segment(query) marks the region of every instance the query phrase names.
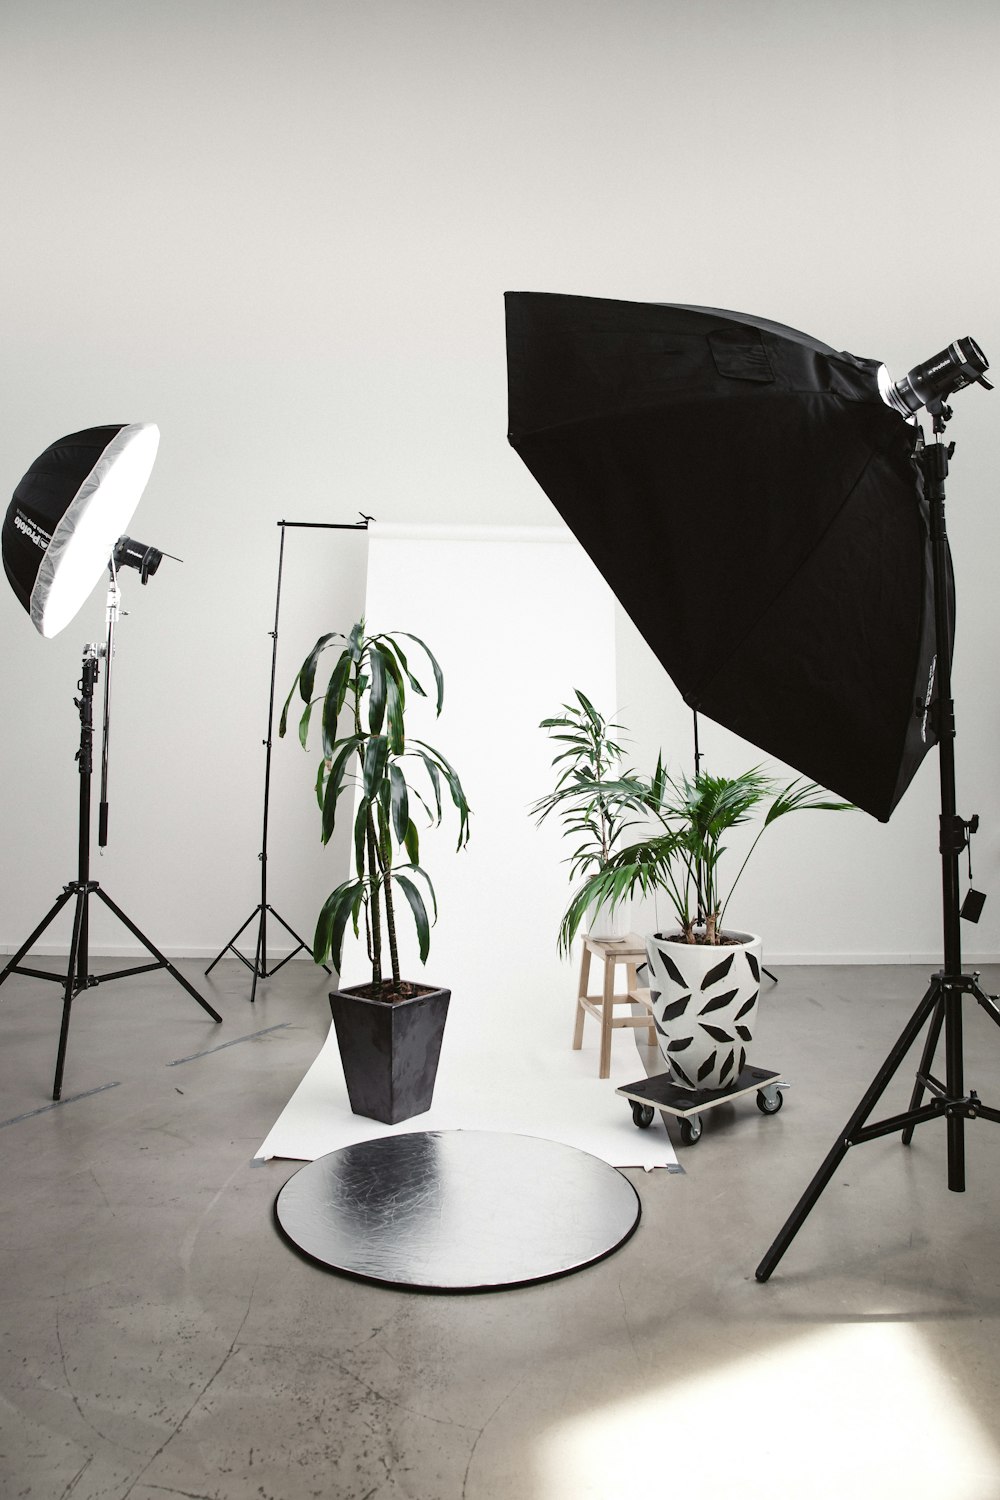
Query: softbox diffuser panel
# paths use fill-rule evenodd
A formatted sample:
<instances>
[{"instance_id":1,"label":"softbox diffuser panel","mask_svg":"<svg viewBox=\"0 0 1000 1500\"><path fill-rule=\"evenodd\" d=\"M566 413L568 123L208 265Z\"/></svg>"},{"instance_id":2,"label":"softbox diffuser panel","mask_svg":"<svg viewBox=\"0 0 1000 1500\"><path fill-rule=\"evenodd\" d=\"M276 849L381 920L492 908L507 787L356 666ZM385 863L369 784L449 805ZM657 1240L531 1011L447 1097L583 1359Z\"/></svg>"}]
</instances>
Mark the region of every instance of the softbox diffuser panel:
<instances>
[{"instance_id":1,"label":"softbox diffuser panel","mask_svg":"<svg viewBox=\"0 0 1000 1500\"><path fill-rule=\"evenodd\" d=\"M75 615L109 564L116 542L125 531L147 483L156 455L160 432L153 423L100 426L63 437L45 449L21 480L8 507L2 531L3 567L15 593L43 637L54 637Z\"/></svg>"},{"instance_id":2,"label":"softbox diffuser panel","mask_svg":"<svg viewBox=\"0 0 1000 1500\"><path fill-rule=\"evenodd\" d=\"M884 821L888 818L934 738L917 701L923 703L934 656L932 592L926 506L913 454L917 429L885 405L878 392L878 362L843 354L782 326L712 309L511 292L506 298L511 443L594 561L689 705Z\"/></svg>"}]
</instances>

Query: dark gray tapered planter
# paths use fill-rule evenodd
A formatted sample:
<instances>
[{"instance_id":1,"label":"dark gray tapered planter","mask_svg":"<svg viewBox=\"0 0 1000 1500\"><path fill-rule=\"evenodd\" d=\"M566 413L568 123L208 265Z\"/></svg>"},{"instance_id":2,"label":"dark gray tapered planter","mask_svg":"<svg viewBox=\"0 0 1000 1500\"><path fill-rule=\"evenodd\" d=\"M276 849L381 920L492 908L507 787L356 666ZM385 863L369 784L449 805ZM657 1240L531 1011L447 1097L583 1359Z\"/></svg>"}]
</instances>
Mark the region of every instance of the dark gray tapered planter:
<instances>
[{"instance_id":1,"label":"dark gray tapered planter","mask_svg":"<svg viewBox=\"0 0 1000 1500\"><path fill-rule=\"evenodd\" d=\"M451 991L439 988L394 1003L357 994L362 985L331 992L329 996L352 1112L392 1125L430 1110Z\"/></svg>"}]
</instances>

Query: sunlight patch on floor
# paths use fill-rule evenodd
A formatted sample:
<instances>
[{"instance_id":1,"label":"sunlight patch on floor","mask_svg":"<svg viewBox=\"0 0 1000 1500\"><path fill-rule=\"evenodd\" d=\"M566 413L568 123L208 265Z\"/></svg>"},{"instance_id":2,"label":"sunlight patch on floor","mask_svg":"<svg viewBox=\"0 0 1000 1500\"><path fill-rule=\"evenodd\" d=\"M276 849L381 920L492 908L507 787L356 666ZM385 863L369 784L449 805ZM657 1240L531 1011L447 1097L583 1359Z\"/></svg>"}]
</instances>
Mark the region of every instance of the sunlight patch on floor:
<instances>
[{"instance_id":1,"label":"sunlight patch on floor","mask_svg":"<svg viewBox=\"0 0 1000 1500\"><path fill-rule=\"evenodd\" d=\"M918 1332L895 1323L849 1325L761 1351L719 1370L687 1380L678 1373L640 1396L607 1405L551 1429L540 1442L536 1500L621 1500L622 1495L718 1500L759 1492L777 1500L886 1500L886 1496L905 1495L908 1500L977 1500L1000 1493L1000 1455L987 1433L963 1407L960 1392Z\"/></svg>"}]
</instances>

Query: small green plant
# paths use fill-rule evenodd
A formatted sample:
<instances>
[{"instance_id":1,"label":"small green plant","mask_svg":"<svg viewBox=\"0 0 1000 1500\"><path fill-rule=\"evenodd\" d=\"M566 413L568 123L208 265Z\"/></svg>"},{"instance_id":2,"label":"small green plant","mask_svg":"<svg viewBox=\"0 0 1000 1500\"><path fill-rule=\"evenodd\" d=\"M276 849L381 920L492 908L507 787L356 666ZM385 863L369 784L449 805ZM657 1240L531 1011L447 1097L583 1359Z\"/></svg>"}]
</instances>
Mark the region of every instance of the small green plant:
<instances>
[{"instance_id":1,"label":"small green plant","mask_svg":"<svg viewBox=\"0 0 1000 1500\"><path fill-rule=\"evenodd\" d=\"M638 822L650 797L650 785L624 766L625 752L614 736L624 727L605 718L579 689L574 689L576 704L563 704L561 714L542 720L540 726L561 749L552 762L553 768L560 767L554 789L532 805L531 811L540 826L552 813L559 816L565 837L581 840L567 857L571 883L582 876L590 878L604 872L623 833Z\"/></svg>"},{"instance_id":2,"label":"small green plant","mask_svg":"<svg viewBox=\"0 0 1000 1500\"><path fill-rule=\"evenodd\" d=\"M667 895L684 942L718 945L722 939L722 923L731 895L766 829L786 813L802 810L850 810L851 804L833 801L816 785L798 778L782 787L756 767L734 778L716 777L704 772L672 780L659 759L643 803L658 824L649 834L612 854L601 869L588 876L576 891L560 927L559 948L567 953L590 905L600 900L613 906L637 892L645 897L660 889ZM758 812L763 814L761 826L730 885L722 885L720 862L726 851L723 836Z\"/></svg>"},{"instance_id":3,"label":"small green plant","mask_svg":"<svg viewBox=\"0 0 1000 1500\"><path fill-rule=\"evenodd\" d=\"M318 964L330 959L339 973L348 921L358 937L363 913L373 992L387 1000L410 993L412 987L401 979L397 947L395 893L401 892L416 924L421 964L427 960L432 922L424 896L425 888L436 921L437 904L431 879L419 863L419 834L410 811L417 802L433 827L441 824L443 815L442 790L446 787L459 819L457 850L466 845L470 830L470 809L458 775L440 752L422 741L405 737L406 687L421 697L428 696L411 670L402 641L413 641L425 655L434 675L437 715L443 706L443 675L436 659L423 641L407 633L366 635L363 619L345 636L336 631L320 637L298 672L280 718L279 735L286 734L289 707L296 690L305 705L299 721L299 740L306 749L315 707L320 704L322 755L316 780L323 843L328 843L335 830L341 798L348 787L361 789L353 828L355 875L334 888L322 906L316 928L312 955ZM323 690L316 692L316 675L322 653L335 642L344 643ZM384 979L383 927L388 946L391 979ZM411 776L417 770L423 790Z\"/></svg>"}]
</instances>

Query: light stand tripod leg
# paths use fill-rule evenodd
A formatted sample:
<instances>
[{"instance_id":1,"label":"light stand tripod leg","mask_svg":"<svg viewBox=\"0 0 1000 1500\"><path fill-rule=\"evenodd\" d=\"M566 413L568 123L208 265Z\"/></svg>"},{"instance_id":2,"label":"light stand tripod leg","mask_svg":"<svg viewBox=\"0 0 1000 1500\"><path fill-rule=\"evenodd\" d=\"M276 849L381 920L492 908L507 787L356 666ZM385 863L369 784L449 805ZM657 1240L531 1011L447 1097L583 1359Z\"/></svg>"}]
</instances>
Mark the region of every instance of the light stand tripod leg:
<instances>
[{"instance_id":1,"label":"light stand tripod leg","mask_svg":"<svg viewBox=\"0 0 1000 1500\"><path fill-rule=\"evenodd\" d=\"M245 963L249 963L234 947L237 940L247 928L262 911L262 907L258 904L254 911L226 944L204 971L207 977L227 951L233 951L236 957L240 958ZM260 931L258 931L257 948L258 956L260 952Z\"/></svg>"},{"instance_id":2,"label":"light stand tripod leg","mask_svg":"<svg viewBox=\"0 0 1000 1500\"><path fill-rule=\"evenodd\" d=\"M1000 1007L997 1003L997 997L986 994L975 982L971 991L980 1006L989 1017L996 1025L1000 1026Z\"/></svg>"},{"instance_id":3,"label":"light stand tripod leg","mask_svg":"<svg viewBox=\"0 0 1000 1500\"><path fill-rule=\"evenodd\" d=\"M72 939L69 956L52 1097L55 1102L61 1098L62 1084L69 1030L72 1003L79 988L78 968L84 951L88 890L84 885L77 889Z\"/></svg>"},{"instance_id":4,"label":"light stand tripod leg","mask_svg":"<svg viewBox=\"0 0 1000 1500\"><path fill-rule=\"evenodd\" d=\"M918 1068L916 1080L909 1104L910 1111L918 1109L922 1102L925 1092L923 1080L929 1076L937 1048L944 1019L944 1007L939 1007L932 1018ZM910 1145L914 1128L912 1124L902 1132L901 1140L904 1145Z\"/></svg>"},{"instance_id":5,"label":"light stand tripod leg","mask_svg":"<svg viewBox=\"0 0 1000 1500\"><path fill-rule=\"evenodd\" d=\"M76 888L69 884L64 890L45 917L9 961L0 974L0 986L14 972L50 979L56 977L46 972L20 967L20 959L31 950L39 936L44 932L72 897Z\"/></svg>"},{"instance_id":6,"label":"light stand tripod leg","mask_svg":"<svg viewBox=\"0 0 1000 1500\"><path fill-rule=\"evenodd\" d=\"M762 1260L755 1273L757 1280L762 1282L768 1279L817 1201L894 1075L916 1038L936 1007L940 1009L942 1002L940 982L935 978L858 1106L847 1123L797 1205Z\"/></svg>"},{"instance_id":7,"label":"light stand tripod leg","mask_svg":"<svg viewBox=\"0 0 1000 1500\"><path fill-rule=\"evenodd\" d=\"M95 886L95 893L125 926L158 961L159 966L163 967L198 1003L216 1022L221 1023L222 1018L174 966L150 941L144 934L100 887Z\"/></svg>"}]
</instances>

